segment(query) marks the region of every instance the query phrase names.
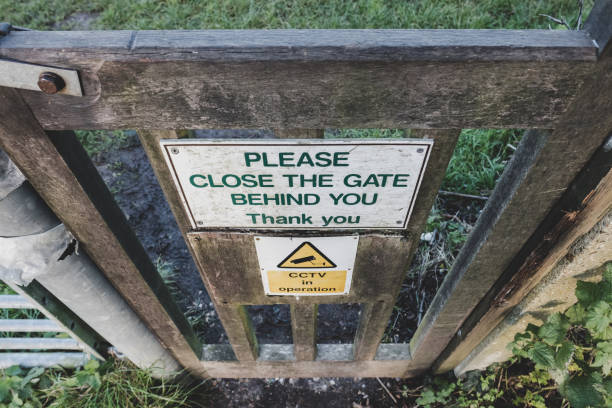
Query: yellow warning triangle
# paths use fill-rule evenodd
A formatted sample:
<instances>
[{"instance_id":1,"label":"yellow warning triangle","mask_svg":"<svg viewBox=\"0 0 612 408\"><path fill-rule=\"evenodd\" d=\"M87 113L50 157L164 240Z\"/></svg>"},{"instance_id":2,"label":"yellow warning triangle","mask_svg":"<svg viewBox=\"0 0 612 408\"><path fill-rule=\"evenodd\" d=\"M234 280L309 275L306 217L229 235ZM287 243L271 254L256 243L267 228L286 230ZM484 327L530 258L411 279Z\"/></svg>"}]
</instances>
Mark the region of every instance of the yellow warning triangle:
<instances>
[{"instance_id":1,"label":"yellow warning triangle","mask_svg":"<svg viewBox=\"0 0 612 408\"><path fill-rule=\"evenodd\" d=\"M278 265L279 268L293 268L298 269L321 268L333 268L337 266L310 242L303 242L281 262Z\"/></svg>"}]
</instances>

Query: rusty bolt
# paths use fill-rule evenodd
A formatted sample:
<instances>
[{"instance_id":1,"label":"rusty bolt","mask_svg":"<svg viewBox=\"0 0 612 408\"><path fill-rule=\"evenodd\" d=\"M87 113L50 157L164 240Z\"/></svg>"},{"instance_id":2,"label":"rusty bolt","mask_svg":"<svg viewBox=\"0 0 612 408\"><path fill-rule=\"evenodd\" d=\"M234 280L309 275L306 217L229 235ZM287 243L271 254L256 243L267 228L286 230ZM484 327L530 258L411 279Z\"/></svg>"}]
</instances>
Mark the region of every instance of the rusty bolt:
<instances>
[{"instance_id":1,"label":"rusty bolt","mask_svg":"<svg viewBox=\"0 0 612 408\"><path fill-rule=\"evenodd\" d=\"M37 83L39 87L44 93L49 94L54 94L60 91L65 88L66 84L62 77L52 72L44 72L39 75L39 79Z\"/></svg>"}]
</instances>

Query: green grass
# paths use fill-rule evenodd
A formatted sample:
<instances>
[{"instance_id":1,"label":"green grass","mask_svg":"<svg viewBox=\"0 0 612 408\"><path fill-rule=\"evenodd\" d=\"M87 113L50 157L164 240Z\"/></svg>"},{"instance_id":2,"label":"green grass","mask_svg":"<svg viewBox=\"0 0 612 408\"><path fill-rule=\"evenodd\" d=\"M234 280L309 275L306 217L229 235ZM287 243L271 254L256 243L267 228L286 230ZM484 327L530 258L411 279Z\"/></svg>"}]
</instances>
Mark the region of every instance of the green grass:
<instances>
[{"instance_id":1,"label":"green grass","mask_svg":"<svg viewBox=\"0 0 612 408\"><path fill-rule=\"evenodd\" d=\"M90 28L105 29L181 29L312 28L547 28L549 23L541 14L548 14L565 18L572 23L576 21L576 0L434 0L393 1L387 0L278 0L266 1L244 0L169 0L165 1L153 0L128 1L122 0L75 0L68 2L64 0L0 0L1 20L37 29L53 27L56 22L62 22L75 13L96 13L98 16ZM585 9L590 10L593 0L586 0ZM70 29L72 25L69 21L58 27Z\"/></svg>"},{"instance_id":2,"label":"green grass","mask_svg":"<svg viewBox=\"0 0 612 408\"><path fill-rule=\"evenodd\" d=\"M14 366L0 372L0 407L12 407L89 408L155 408L198 407L209 406L208 401L207 383L200 381L173 381L154 379L150 370L136 369L128 363L115 360L110 360L101 364L91 359L84 367L76 370L55 369L50 371L39 368L27 370Z\"/></svg>"},{"instance_id":3,"label":"green grass","mask_svg":"<svg viewBox=\"0 0 612 408\"><path fill-rule=\"evenodd\" d=\"M462 193L488 196L493 189L497 180L521 139L522 130L509 129L505 130L487 129L467 129L462 131L454 153L451 159L441 189Z\"/></svg>"}]
</instances>

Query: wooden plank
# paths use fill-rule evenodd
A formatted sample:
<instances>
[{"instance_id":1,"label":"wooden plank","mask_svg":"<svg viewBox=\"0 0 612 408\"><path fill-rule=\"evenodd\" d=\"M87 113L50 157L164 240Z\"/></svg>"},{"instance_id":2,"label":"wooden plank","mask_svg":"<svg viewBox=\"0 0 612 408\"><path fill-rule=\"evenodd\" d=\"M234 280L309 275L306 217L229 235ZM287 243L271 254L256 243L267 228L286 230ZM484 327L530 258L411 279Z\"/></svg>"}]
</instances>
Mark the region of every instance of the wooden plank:
<instances>
[{"instance_id":1,"label":"wooden plank","mask_svg":"<svg viewBox=\"0 0 612 408\"><path fill-rule=\"evenodd\" d=\"M426 314L411 343L416 366L430 367L453 337L461 338L467 334L462 328L462 324L520 252L524 245L595 151L612 131L612 118L608 113L612 108L612 92L605 90L612 90L612 52L609 48L603 53L592 78L565 114L555 125L551 135L528 133L498 184L478 222ZM608 24L612 15L612 7L607 7L608 18L600 19L601 24Z\"/></svg>"},{"instance_id":2,"label":"wooden plank","mask_svg":"<svg viewBox=\"0 0 612 408\"><path fill-rule=\"evenodd\" d=\"M1 40L0 56L30 62L79 69L86 97L79 98L61 95L50 96L31 91L20 91L45 129L206 128L312 128L343 127L383 128L549 127L566 108L595 67L596 47L585 33L556 30L511 31L501 30L377 30L219 31L188 32L15 32Z\"/></svg>"},{"instance_id":3,"label":"wooden plank","mask_svg":"<svg viewBox=\"0 0 612 408\"><path fill-rule=\"evenodd\" d=\"M361 297L362 311L355 339L355 360L370 360L374 358L394 307L402 283L420 239L421 234L443 178L459 134L459 130L440 130L434 131L412 130L412 137L432 137L436 140L421 189L407 231L409 235L410 245L402 251L394 251L390 249L381 249L377 254L391 254L406 263L396 265L391 271L395 277L389 279L391 286L383 292L391 295L386 300ZM377 279L372 275L366 284L372 285ZM379 274L385 270L372 265L375 272ZM366 257L377 257L376 252L366 255Z\"/></svg>"},{"instance_id":4,"label":"wooden plank","mask_svg":"<svg viewBox=\"0 0 612 408\"><path fill-rule=\"evenodd\" d=\"M72 133L46 134L16 91L2 87L0 91L0 146L12 159L47 203L76 237L82 249L86 251L111 282L181 364L195 373L202 374L197 355L201 350L199 343L188 323L174 302L158 274L90 160Z\"/></svg>"},{"instance_id":5,"label":"wooden plank","mask_svg":"<svg viewBox=\"0 0 612 408\"><path fill-rule=\"evenodd\" d=\"M612 210L612 137L609 137L610 148L602 146L574 181L567 192L551 211L494 287L478 306L474 313L468 318L462 328L464 336L455 336L436 363L436 370L447 371L458 365L504 318L563 258L567 256L572 245Z\"/></svg>"},{"instance_id":6,"label":"wooden plank","mask_svg":"<svg viewBox=\"0 0 612 408\"><path fill-rule=\"evenodd\" d=\"M291 304L290 309L293 344L293 353L296 360L301 361L312 361L316 358L317 352L316 339L317 341L317 328L318 304ZM274 132L276 137L281 139L320 138L324 138L324 129L276 129Z\"/></svg>"},{"instance_id":7,"label":"wooden plank","mask_svg":"<svg viewBox=\"0 0 612 408\"><path fill-rule=\"evenodd\" d=\"M355 339L354 360L373 360L377 352L383 334L388 324L389 316L391 316L395 301L395 299L391 302L380 301L373 303L366 303L362 305L359 324L356 332Z\"/></svg>"},{"instance_id":8,"label":"wooden plank","mask_svg":"<svg viewBox=\"0 0 612 408\"><path fill-rule=\"evenodd\" d=\"M311 361L315 359L317 354L316 339L317 318L318 308L318 304L290 304L292 334L295 359L299 361Z\"/></svg>"},{"instance_id":9,"label":"wooden plank","mask_svg":"<svg viewBox=\"0 0 612 408\"><path fill-rule=\"evenodd\" d=\"M220 304L216 301L215 308L224 328L235 355L239 361L252 361L256 360L259 354L259 348L258 343L252 323L251 319L245 307L241 305L231 304Z\"/></svg>"},{"instance_id":10,"label":"wooden plank","mask_svg":"<svg viewBox=\"0 0 612 408\"><path fill-rule=\"evenodd\" d=\"M148 59L152 61L167 60L247 61L251 60L350 61L403 61L407 60L444 61L451 59L461 61L473 61L594 60L596 55L590 38L582 32L542 30L507 30L489 29L473 30L433 29L417 30L395 29L321 29L311 30L278 29L274 30L161 30L139 31L36 31L14 32L2 40L3 53L13 52L15 57L23 57L38 53L45 56L55 53L81 59L132 60Z\"/></svg>"},{"instance_id":11,"label":"wooden plank","mask_svg":"<svg viewBox=\"0 0 612 408\"><path fill-rule=\"evenodd\" d=\"M439 354L457 329L464 314L470 311L500 275L500 266L509 261L510 252L521 247L521 239L526 239L531 232L528 227L533 221L532 217L542 216L544 211L541 207L549 203L549 195L540 193L547 190L543 186L546 182L544 177L535 177L531 183L540 183L539 190L531 188L525 179L533 172L533 168L548 138L546 133L531 131L526 133L513 158L504 172L480 217L477 224L455 261L451 270L442 284L411 341L411 353L417 361L427 368ZM495 254L484 256L483 248L487 248ZM550 162L542 171L549 171ZM483 254L481 260L474 254Z\"/></svg>"},{"instance_id":12,"label":"wooden plank","mask_svg":"<svg viewBox=\"0 0 612 408\"><path fill-rule=\"evenodd\" d=\"M408 378L422 375L425 371L421 369L412 370L410 360L383 360L381 361L293 361L288 362L278 361L236 362L207 361L202 363L206 370L215 378L284 378L335 377L361 378L374 377Z\"/></svg>"},{"instance_id":13,"label":"wooden plank","mask_svg":"<svg viewBox=\"0 0 612 408\"><path fill-rule=\"evenodd\" d=\"M191 136L188 132L169 130L159 130L153 131L139 130L138 133L143 147L147 155L166 198L178 224L180 231L185 239L189 250L203 279L209 295L214 304L219 318L222 323L237 358L242 361L251 361L256 359L258 355L258 343L248 313L244 307L238 302L220 301L210 289L209 281L206 277L197 256L197 252L190 240L186 239L186 233L191 227L186 217L171 175L165 163L159 143L160 139L172 139ZM215 258L222 256L218 253Z\"/></svg>"}]
</instances>

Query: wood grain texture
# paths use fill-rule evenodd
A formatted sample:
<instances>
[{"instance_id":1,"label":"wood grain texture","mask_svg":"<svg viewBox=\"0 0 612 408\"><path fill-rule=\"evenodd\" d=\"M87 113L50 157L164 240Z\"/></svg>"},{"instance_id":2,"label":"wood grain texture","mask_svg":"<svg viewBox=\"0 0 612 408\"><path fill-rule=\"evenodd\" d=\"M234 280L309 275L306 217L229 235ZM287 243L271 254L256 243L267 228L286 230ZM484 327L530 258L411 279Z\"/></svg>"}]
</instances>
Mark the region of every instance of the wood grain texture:
<instances>
[{"instance_id":1,"label":"wood grain texture","mask_svg":"<svg viewBox=\"0 0 612 408\"><path fill-rule=\"evenodd\" d=\"M545 253L546 256L535 265L525 263L517 273L522 278L510 282L512 292L508 292L508 286L504 286L498 293L498 297L494 298L490 304L487 299L482 303L491 305L476 322L468 322L474 325L467 334L456 341L451 342L449 349L441 355L435 366L436 372L446 372L459 365L504 318L565 256L569 256L569 250L574 242L589 231L605 215L612 209L612 172L610 172L592 192L590 196L586 198L585 207L577 213L570 213L572 218L571 223L561 226L563 230L560 236L554 238L555 246ZM539 248L535 248L532 256L540 257L543 255L538 253ZM503 303L496 303L499 296L503 296ZM605 259L612 260L612 254L606 254Z\"/></svg>"},{"instance_id":2,"label":"wood grain texture","mask_svg":"<svg viewBox=\"0 0 612 408\"><path fill-rule=\"evenodd\" d=\"M186 217L171 175L165 162L159 143L160 139L174 139L190 136L189 132L169 130L157 130L153 131L139 130L138 134L144 149L154 170L155 174L174 215L184 239L213 302L218 316L224 327L226 333L236 356L241 361L254 361L258 355L258 346L257 341L248 312L242 305L219 301L211 291L210 282L215 280L206 275L201 262L206 262L197 256L197 250L187 238L187 233L190 228L190 224ZM214 257L209 262L218 262Z\"/></svg>"},{"instance_id":3,"label":"wood grain texture","mask_svg":"<svg viewBox=\"0 0 612 408\"><path fill-rule=\"evenodd\" d=\"M18 93L12 89L0 88L0 146L11 158L46 202L78 240L82 249L87 252L92 259L135 311L159 338L161 342L185 368L203 375L195 350L201 350L199 343L186 320L172 300L168 291L124 217L86 154L72 133L46 135Z\"/></svg>"},{"instance_id":4,"label":"wood grain texture","mask_svg":"<svg viewBox=\"0 0 612 408\"><path fill-rule=\"evenodd\" d=\"M36 52L43 54L60 53L65 56L92 58L102 56L108 60L137 60L148 59L152 61L169 60L228 61L270 60L329 61L340 60L363 61L373 60L403 61L410 60L441 61L454 60L458 61L557 60L594 60L596 55L589 37L582 32L545 30L498 30L494 29L476 30L431 29L417 30L393 29L318 29L314 30L277 29L273 30L172 30L128 31L37 31L13 32L2 40L2 48L23 56Z\"/></svg>"},{"instance_id":5,"label":"wood grain texture","mask_svg":"<svg viewBox=\"0 0 612 408\"><path fill-rule=\"evenodd\" d=\"M201 364L214 378L300 378L323 377L350 377L355 378L378 377L385 378L414 377L424 374L424 369L411 369L410 360L386 360L382 361L299 361L283 362L269 361L245 362L216 362L208 361Z\"/></svg>"},{"instance_id":6,"label":"wood grain texture","mask_svg":"<svg viewBox=\"0 0 612 408\"><path fill-rule=\"evenodd\" d=\"M323 298L312 296L300 297L298 301L294 296L265 296L254 243L254 236L261 233L237 232L213 232L199 231L188 233L188 239L194 250L196 261L203 269L202 275L211 297L221 303L251 305L292 304L311 304L323 302ZM412 249L411 241L402 236L368 234L360 236L350 293L346 295L324 296L324 303L358 303L364 301L393 300L394 286L400 284L406 269L407 257Z\"/></svg>"},{"instance_id":7,"label":"wood grain texture","mask_svg":"<svg viewBox=\"0 0 612 408\"><path fill-rule=\"evenodd\" d=\"M295 359L299 361L311 361L315 359L317 354L316 339L317 318L318 308L318 304L290 304L292 334Z\"/></svg>"},{"instance_id":8,"label":"wood grain texture","mask_svg":"<svg viewBox=\"0 0 612 408\"><path fill-rule=\"evenodd\" d=\"M245 361L255 361L259 353L259 349L257 340L251 319L245 307L241 305L225 304L220 304L216 302L215 306L218 316L221 321L237 359L242 362Z\"/></svg>"},{"instance_id":9,"label":"wood grain texture","mask_svg":"<svg viewBox=\"0 0 612 408\"><path fill-rule=\"evenodd\" d=\"M215 31L185 32L16 32L0 40L0 56L26 61L79 69L86 96L81 98L59 95L49 96L30 91L21 92L43 126L48 129L203 128L298 128L355 127L386 128L549 127L565 109L584 81L593 72L597 49L585 33L554 30L515 31L509 30L313 30Z\"/></svg>"},{"instance_id":10,"label":"wood grain texture","mask_svg":"<svg viewBox=\"0 0 612 408\"><path fill-rule=\"evenodd\" d=\"M436 369L441 372L450 370L459 364L504 318L563 258L568 255L569 248L582 236L592 229L612 208L612 149L604 145L596 152L587 165L576 178L561 199L556 204L535 232L526 243L499 280L466 321L461 329L467 335L459 337L455 336L436 363ZM607 139L612 142L612 136ZM612 254L606 254L611 259Z\"/></svg>"},{"instance_id":11,"label":"wood grain texture","mask_svg":"<svg viewBox=\"0 0 612 408\"><path fill-rule=\"evenodd\" d=\"M473 325L464 327L463 323L485 296L497 296L493 284L512 266L516 272L523 261L513 266L522 248L594 153L612 131L612 117L608 114L612 108L612 53L608 47L601 57L593 76L563 117L554 124L555 130L548 135L528 133L498 184L478 222L426 314L411 343L416 366L431 366L453 338L456 346L466 336ZM483 300L482 306L471 319L477 322L490 306ZM517 161L526 161L520 166L529 172L512 176L517 170ZM450 349L443 354L439 361L444 361L455 346L451 345ZM481 326L482 333L490 331L494 326ZM603 19L599 24L609 24L609 20ZM450 367L453 363L445 363L444 368ZM455 363L461 361L455 354Z\"/></svg>"},{"instance_id":12,"label":"wood grain texture","mask_svg":"<svg viewBox=\"0 0 612 408\"><path fill-rule=\"evenodd\" d=\"M395 301L395 298L392 302L388 301L380 301L372 303L366 303L362 304L359 324L356 331L354 347L354 359L358 361L363 360L373 360L376 354L383 335L388 323L389 317L391 316Z\"/></svg>"}]
</instances>

